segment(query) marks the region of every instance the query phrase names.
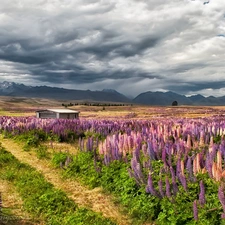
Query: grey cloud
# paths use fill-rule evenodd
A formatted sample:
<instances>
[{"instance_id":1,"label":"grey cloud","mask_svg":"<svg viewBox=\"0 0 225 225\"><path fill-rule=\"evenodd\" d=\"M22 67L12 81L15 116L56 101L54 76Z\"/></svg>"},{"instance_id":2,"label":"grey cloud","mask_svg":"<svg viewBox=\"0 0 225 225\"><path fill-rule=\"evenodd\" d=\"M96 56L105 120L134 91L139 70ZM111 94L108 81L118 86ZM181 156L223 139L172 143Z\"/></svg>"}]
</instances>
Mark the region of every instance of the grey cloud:
<instances>
[{"instance_id":1,"label":"grey cloud","mask_svg":"<svg viewBox=\"0 0 225 225\"><path fill-rule=\"evenodd\" d=\"M225 79L224 81L216 82L200 82L202 83L194 82L186 83L180 82L165 84L165 85L166 90L168 90L182 94L193 93L191 94L198 93L202 90L208 89L212 89L217 90L225 87Z\"/></svg>"},{"instance_id":2,"label":"grey cloud","mask_svg":"<svg viewBox=\"0 0 225 225\"><path fill-rule=\"evenodd\" d=\"M9 79L14 76L16 70L22 82L50 83L54 85L78 85L90 89L104 85L111 88L119 87L128 94L132 92L130 85L137 92L146 91L156 87L160 90L169 90L181 93L197 92L206 89L218 89L223 88L222 74L224 70L223 62L225 45L224 40L225 22L223 9L225 5L224 0L212 1L208 4L203 5L204 0L188 1L175 1L169 2L160 0L148 1L144 0L136 1L115 0L103 1L92 0L60 1L44 1L38 0L34 2L12 0L11 2L4 0L1 2L0 17L0 74L8 74ZM136 79L138 86L134 88L134 79ZM123 86L119 86L117 82L123 82Z\"/></svg>"}]
</instances>

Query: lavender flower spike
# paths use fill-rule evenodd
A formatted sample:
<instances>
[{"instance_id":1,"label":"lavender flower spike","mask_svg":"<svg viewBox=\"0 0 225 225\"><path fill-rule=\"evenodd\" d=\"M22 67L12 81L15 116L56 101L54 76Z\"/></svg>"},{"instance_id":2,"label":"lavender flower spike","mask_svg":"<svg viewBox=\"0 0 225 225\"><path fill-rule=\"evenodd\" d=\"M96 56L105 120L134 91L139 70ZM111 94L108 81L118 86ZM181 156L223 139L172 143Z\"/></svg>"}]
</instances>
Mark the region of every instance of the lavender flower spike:
<instances>
[{"instance_id":1,"label":"lavender flower spike","mask_svg":"<svg viewBox=\"0 0 225 225\"><path fill-rule=\"evenodd\" d=\"M170 186L169 180L167 176L166 179L166 195L169 199L171 197Z\"/></svg>"},{"instance_id":2,"label":"lavender flower spike","mask_svg":"<svg viewBox=\"0 0 225 225\"><path fill-rule=\"evenodd\" d=\"M193 203L193 212L194 218L197 222L198 218L198 210L197 205L197 201L196 199Z\"/></svg>"},{"instance_id":3,"label":"lavender flower spike","mask_svg":"<svg viewBox=\"0 0 225 225\"><path fill-rule=\"evenodd\" d=\"M203 181L201 179L200 183L200 187L199 202L202 207L206 202L205 195L205 189Z\"/></svg>"},{"instance_id":4,"label":"lavender flower spike","mask_svg":"<svg viewBox=\"0 0 225 225\"><path fill-rule=\"evenodd\" d=\"M163 185L161 177L159 181L158 180L159 191L162 198L165 197L165 194L163 190Z\"/></svg>"},{"instance_id":5,"label":"lavender flower spike","mask_svg":"<svg viewBox=\"0 0 225 225\"><path fill-rule=\"evenodd\" d=\"M220 186L218 190L218 197L221 204L223 208L223 212L225 213L225 198L224 191L222 186Z\"/></svg>"},{"instance_id":6,"label":"lavender flower spike","mask_svg":"<svg viewBox=\"0 0 225 225\"><path fill-rule=\"evenodd\" d=\"M146 188L146 192L149 193L150 193L155 196L158 197L159 197L159 195L155 189L153 185L153 183L152 178L150 172L148 178L148 183Z\"/></svg>"}]
</instances>

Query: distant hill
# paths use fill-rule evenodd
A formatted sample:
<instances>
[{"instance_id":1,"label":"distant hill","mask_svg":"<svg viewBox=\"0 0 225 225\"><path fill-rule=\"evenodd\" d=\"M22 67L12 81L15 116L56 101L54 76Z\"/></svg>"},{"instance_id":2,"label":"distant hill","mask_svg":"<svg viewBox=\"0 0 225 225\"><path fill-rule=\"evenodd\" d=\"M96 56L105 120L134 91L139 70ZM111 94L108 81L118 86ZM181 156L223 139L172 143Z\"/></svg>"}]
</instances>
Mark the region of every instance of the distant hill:
<instances>
[{"instance_id":1,"label":"distant hill","mask_svg":"<svg viewBox=\"0 0 225 225\"><path fill-rule=\"evenodd\" d=\"M188 97L187 96L178 94L170 91L168 92L152 92L150 91L140 94L132 100L129 98L113 89L103 89L102 91L80 90L76 90L61 88L45 86L27 86L23 84L18 84L18 83L3 81L5 82L0 83L0 96L23 97L42 98L62 100L79 100L86 101L107 102L130 103L148 105L163 106L167 106L172 105L172 101L177 101L178 105L190 105L205 106L203 105L212 106L221 106L225 105L225 96L220 97L208 96L210 97L205 97L201 95L196 95Z\"/></svg>"},{"instance_id":2,"label":"distant hill","mask_svg":"<svg viewBox=\"0 0 225 225\"><path fill-rule=\"evenodd\" d=\"M101 91L79 90L74 90L54 87L44 86L26 86L22 84L16 84L18 83L4 81L4 82L0 83L0 95L5 96L28 97L48 98L51 99L74 100L84 100L95 101L118 102L122 102L126 103L131 102L131 100L122 94L114 90L110 89L105 89Z\"/></svg>"},{"instance_id":3,"label":"distant hill","mask_svg":"<svg viewBox=\"0 0 225 225\"><path fill-rule=\"evenodd\" d=\"M177 101L179 106L180 105L198 105L205 106L203 105L212 106L217 106L215 105L221 106L225 105L225 96L221 97L217 97L217 98L213 96L205 97L201 95L196 95L188 97L184 95L180 95L176 93L172 92L152 92L148 92L142 93L137 96L137 97L133 99L133 103L139 104L150 105L154 105L165 106L172 105L172 101Z\"/></svg>"},{"instance_id":4,"label":"distant hill","mask_svg":"<svg viewBox=\"0 0 225 225\"><path fill-rule=\"evenodd\" d=\"M134 103L149 105L161 105L159 106L166 105L171 105L173 101L177 101L180 106L180 104L185 105L190 105L192 104L191 100L186 97L187 96L177 94L172 92L165 92L167 93L161 92L144 92L146 93L142 93L135 98L133 100Z\"/></svg>"}]
</instances>

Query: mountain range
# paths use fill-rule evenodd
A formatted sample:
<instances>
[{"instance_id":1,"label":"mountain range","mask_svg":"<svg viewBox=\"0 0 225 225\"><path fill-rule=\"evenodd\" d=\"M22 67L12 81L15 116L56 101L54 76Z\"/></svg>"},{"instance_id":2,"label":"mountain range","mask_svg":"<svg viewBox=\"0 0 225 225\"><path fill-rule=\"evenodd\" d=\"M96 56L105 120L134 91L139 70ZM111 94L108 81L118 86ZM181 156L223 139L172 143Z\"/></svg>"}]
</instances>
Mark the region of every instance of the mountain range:
<instances>
[{"instance_id":1,"label":"mountain range","mask_svg":"<svg viewBox=\"0 0 225 225\"><path fill-rule=\"evenodd\" d=\"M179 105L201 105L214 106L218 105L220 106L225 105L225 96L220 97L208 96L210 97L205 97L201 95L194 95L189 97L172 92L153 92L149 91L144 93L139 94L138 96L133 99L131 99L113 89L104 89L100 91L82 90L75 90L55 87L43 86L27 86L23 84L18 84L18 83L3 81L5 82L0 83L0 95L3 96L22 97L43 98L65 100L77 100L90 101L111 102L115 102L137 104L150 105L167 106L171 105L173 101L177 101Z\"/></svg>"}]
</instances>

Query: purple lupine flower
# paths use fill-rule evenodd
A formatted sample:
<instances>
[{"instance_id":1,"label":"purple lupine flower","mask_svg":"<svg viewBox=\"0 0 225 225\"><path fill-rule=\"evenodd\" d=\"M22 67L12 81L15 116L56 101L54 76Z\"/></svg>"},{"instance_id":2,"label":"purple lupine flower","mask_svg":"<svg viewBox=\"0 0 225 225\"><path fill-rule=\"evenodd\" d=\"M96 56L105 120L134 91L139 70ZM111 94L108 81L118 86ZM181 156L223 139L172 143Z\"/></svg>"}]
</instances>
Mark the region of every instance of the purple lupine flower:
<instances>
[{"instance_id":1,"label":"purple lupine flower","mask_svg":"<svg viewBox=\"0 0 225 225\"><path fill-rule=\"evenodd\" d=\"M133 152L133 157L135 157L137 161L140 161L140 148L137 146Z\"/></svg>"},{"instance_id":2,"label":"purple lupine flower","mask_svg":"<svg viewBox=\"0 0 225 225\"><path fill-rule=\"evenodd\" d=\"M144 178L141 167L139 162L137 161L136 154L134 154L133 158L131 160L131 167L133 171L135 178L135 179L139 181L138 183L145 183Z\"/></svg>"},{"instance_id":3,"label":"purple lupine flower","mask_svg":"<svg viewBox=\"0 0 225 225\"><path fill-rule=\"evenodd\" d=\"M221 152L224 159L225 159L225 141L223 140L222 139L220 146L219 144L219 148Z\"/></svg>"},{"instance_id":4,"label":"purple lupine flower","mask_svg":"<svg viewBox=\"0 0 225 225\"><path fill-rule=\"evenodd\" d=\"M148 141L147 143L148 147L148 153L151 159L151 160L155 160L156 158L155 152L154 151L153 146L151 142L152 141Z\"/></svg>"},{"instance_id":5,"label":"purple lupine flower","mask_svg":"<svg viewBox=\"0 0 225 225\"><path fill-rule=\"evenodd\" d=\"M206 154L205 167L209 174L210 178L213 178L212 169L212 163L213 161L210 156L210 153L208 153Z\"/></svg>"},{"instance_id":6,"label":"purple lupine flower","mask_svg":"<svg viewBox=\"0 0 225 225\"><path fill-rule=\"evenodd\" d=\"M172 180L173 194L176 195L178 191L178 187L176 181L175 173L172 167L170 167L170 169Z\"/></svg>"},{"instance_id":7,"label":"purple lupine flower","mask_svg":"<svg viewBox=\"0 0 225 225\"><path fill-rule=\"evenodd\" d=\"M206 202L205 195L205 189L203 181L201 179L200 183L200 187L199 202L202 207Z\"/></svg>"},{"instance_id":8,"label":"purple lupine flower","mask_svg":"<svg viewBox=\"0 0 225 225\"><path fill-rule=\"evenodd\" d=\"M166 148L165 146L162 150L162 160L164 163L165 166L166 164Z\"/></svg>"},{"instance_id":9,"label":"purple lupine flower","mask_svg":"<svg viewBox=\"0 0 225 225\"><path fill-rule=\"evenodd\" d=\"M218 193L218 197L221 204L223 208L223 212L225 213L225 198L224 191L222 186L219 186Z\"/></svg>"},{"instance_id":10,"label":"purple lupine flower","mask_svg":"<svg viewBox=\"0 0 225 225\"><path fill-rule=\"evenodd\" d=\"M176 175L179 179L181 172L181 160L182 159L178 158L176 168Z\"/></svg>"},{"instance_id":11,"label":"purple lupine flower","mask_svg":"<svg viewBox=\"0 0 225 225\"><path fill-rule=\"evenodd\" d=\"M142 146L142 152L143 152L146 157L147 155L147 146L145 142Z\"/></svg>"},{"instance_id":12,"label":"purple lupine flower","mask_svg":"<svg viewBox=\"0 0 225 225\"><path fill-rule=\"evenodd\" d=\"M217 153L218 145L217 144L213 144L212 148L212 152L210 153L210 157L213 162L215 158Z\"/></svg>"},{"instance_id":13,"label":"purple lupine flower","mask_svg":"<svg viewBox=\"0 0 225 225\"><path fill-rule=\"evenodd\" d=\"M187 184L185 176L182 175L182 173L179 177L181 183L185 191L187 191Z\"/></svg>"},{"instance_id":14,"label":"purple lupine flower","mask_svg":"<svg viewBox=\"0 0 225 225\"><path fill-rule=\"evenodd\" d=\"M167 163L170 168L172 165L172 156L171 147L168 152L168 158Z\"/></svg>"},{"instance_id":15,"label":"purple lupine flower","mask_svg":"<svg viewBox=\"0 0 225 225\"><path fill-rule=\"evenodd\" d=\"M161 177L159 181L158 180L159 191L162 198L165 197L165 194L163 190L163 185Z\"/></svg>"},{"instance_id":16,"label":"purple lupine flower","mask_svg":"<svg viewBox=\"0 0 225 225\"><path fill-rule=\"evenodd\" d=\"M166 195L169 199L171 197L170 186L169 180L167 176L166 179Z\"/></svg>"},{"instance_id":17,"label":"purple lupine flower","mask_svg":"<svg viewBox=\"0 0 225 225\"><path fill-rule=\"evenodd\" d=\"M205 150L202 150L199 154L199 163L201 168L204 168L205 166L205 159L204 161Z\"/></svg>"},{"instance_id":18,"label":"purple lupine flower","mask_svg":"<svg viewBox=\"0 0 225 225\"><path fill-rule=\"evenodd\" d=\"M108 155L106 153L104 156L104 161L105 165L109 165L110 161L110 159Z\"/></svg>"},{"instance_id":19,"label":"purple lupine flower","mask_svg":"<svg viewBox=\"0 0 225 225\"><path fill-rule=\"evenodd\" d=\"M197 200L194 200L193 205L193 212L194 218L197 222L198 218L198 211L197 204Z\"/></svg>"},{"instance_id":20,"label":"purple lupine flower","mask_svg":"<svg viewBox=\"0 0 225 225\"><path fill-rule=\"evenodd\" d=\"M193 171L192 160L190 156L189 155L186 163L186 168L188 173L188 177L190 181L192 181L193 175Z\"/></svg>"},{"instance_id":21,"label":"purple lupine flower","mask_svg":"<svg viewBox=\"0 0 225 225\"><path fill-rule=\"evenodd\" d=\"M159 195L155 189L153 185L153 183L152 178L150 172L148 176L148 181L147 185L146 190L147 193L151 193L153 195L157 197L159 197Z\"/></svg>"},{"instance_id":22,"label":"purple lupine flower","mask_svg":"<svg viewBox=\"0 0 225 225\"><path fill-rule=\"evenodd\" d=\"M142 184L138 178L134 173L132 170L133 169L128 168L128 173L130 178L134 178L136 182L140 187Z\"/></svg>"}]
</instances>

